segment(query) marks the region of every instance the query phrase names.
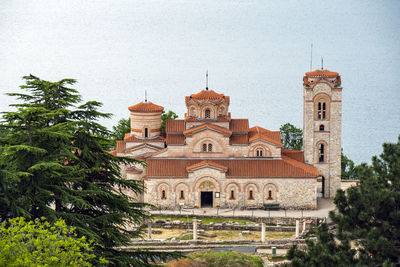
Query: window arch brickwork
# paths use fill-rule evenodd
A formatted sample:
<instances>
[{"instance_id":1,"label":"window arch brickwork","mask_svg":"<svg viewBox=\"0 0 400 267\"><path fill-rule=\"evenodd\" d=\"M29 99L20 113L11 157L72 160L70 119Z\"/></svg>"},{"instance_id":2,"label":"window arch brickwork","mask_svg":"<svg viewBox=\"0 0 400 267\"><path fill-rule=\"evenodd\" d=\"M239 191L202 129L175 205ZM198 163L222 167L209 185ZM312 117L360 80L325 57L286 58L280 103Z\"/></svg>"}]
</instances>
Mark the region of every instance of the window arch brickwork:
<instances>
[{"instance_id":1,"label":"window arch brickwork","mask_svg":"<svg viewBox=\"0 0 400 267\"><path fill-rule=\"evenodd\" d=\"M324 93L320 93L315 96L313 101L314 103L314 119L317 120L329 120L330 116L330 104L331 100L329 96L328 95Z\"/></svg>"}]
</instances>

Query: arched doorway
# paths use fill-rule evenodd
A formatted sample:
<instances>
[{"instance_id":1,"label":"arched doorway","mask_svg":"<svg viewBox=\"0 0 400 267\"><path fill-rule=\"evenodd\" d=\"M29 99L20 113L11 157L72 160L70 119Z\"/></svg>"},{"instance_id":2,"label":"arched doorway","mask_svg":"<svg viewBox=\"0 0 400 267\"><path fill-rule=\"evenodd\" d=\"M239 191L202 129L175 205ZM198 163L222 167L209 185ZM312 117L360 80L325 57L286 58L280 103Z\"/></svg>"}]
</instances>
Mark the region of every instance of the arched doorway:
<instances>
[{"instance_id":1,"label":"arched doorway","mask_svg":"<svg viewBox=\"0 0 400 267\"><path fill-rule=\"evenodd\" d=\"M213 193L215 189L215 185L210 181L204 181L199 185L200 195L200 200L201 208L212 208L214 203L213 194Z\"/></svg>"}]
</instances>

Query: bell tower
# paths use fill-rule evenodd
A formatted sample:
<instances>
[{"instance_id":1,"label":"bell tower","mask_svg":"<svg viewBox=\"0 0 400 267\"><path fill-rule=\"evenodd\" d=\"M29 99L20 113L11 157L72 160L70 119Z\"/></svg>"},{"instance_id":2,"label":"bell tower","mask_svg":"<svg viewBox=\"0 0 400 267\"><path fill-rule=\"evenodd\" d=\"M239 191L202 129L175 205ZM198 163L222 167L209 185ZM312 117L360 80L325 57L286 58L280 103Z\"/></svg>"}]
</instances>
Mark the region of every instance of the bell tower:
<instances>
[{"instance_id":1,"label":"bell tower","mask_svg":"<svg viewBox=\"0 0 400 267\"><path fill-rule=\"evenodd\" d=\"M303 80L303 144L305 159L306 162L316 167L322 179L322 196L326 198L334 198L337 190L341 187L341 132L342 110L342 95L341 78L338 73L323 69L305 73Z\"/></svg>"}]
</instances>

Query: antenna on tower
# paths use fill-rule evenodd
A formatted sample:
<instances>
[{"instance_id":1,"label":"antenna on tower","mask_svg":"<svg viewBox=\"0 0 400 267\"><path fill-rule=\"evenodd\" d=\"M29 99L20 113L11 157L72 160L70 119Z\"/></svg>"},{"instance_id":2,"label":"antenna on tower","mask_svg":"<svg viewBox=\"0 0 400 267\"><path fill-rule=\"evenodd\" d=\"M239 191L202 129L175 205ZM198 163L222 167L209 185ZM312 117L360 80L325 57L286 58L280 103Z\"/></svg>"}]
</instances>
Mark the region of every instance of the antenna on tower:
<instances>
[{"instance_id":1,"label":"antenna on tower","mask_svg":"<svg viewBox=\"0 0 400 267\"><path fill-rule=\"evenodd\" d=\"M208 90L208 69L206 72L206 90Z\"/></svg>"},{"instance_id":2,"label":"antenna on tower","mask_svg":"<svg viewBox=\"0 0 400 267\"><path fill-rule=\"evenodd\" d=\"M321 68L323 71L323 56L321 59Z\"/></svg>"},{"instance_id":3,"label":"antenna on tower","mask_svg":"<svg viewBox=\"0 0 400 267\"><path fill-rule=\"evenodd\" d=\"M313 43L311 43L311 50L310 63L310 71L312 71L312 57Z\"/></svg>"},{"instance_id":4,"label":"antenna on tower","mask_svg":"<svg viewBox=\"0 0 400 267\"><path fill-rule=\"evenodd\" d=\"M147 90L145 90L145 102L147 102Z\"/></svg>"}]
</instances>

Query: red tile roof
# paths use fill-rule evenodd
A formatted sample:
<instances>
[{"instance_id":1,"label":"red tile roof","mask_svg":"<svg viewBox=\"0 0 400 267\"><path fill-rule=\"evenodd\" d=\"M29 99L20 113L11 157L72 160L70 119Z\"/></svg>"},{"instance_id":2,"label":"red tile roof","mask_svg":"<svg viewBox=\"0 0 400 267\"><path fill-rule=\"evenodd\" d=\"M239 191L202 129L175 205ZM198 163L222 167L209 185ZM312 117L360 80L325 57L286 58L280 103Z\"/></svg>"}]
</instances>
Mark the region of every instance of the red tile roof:
<instances>
[{"instance_id":1,"label":"red tile roof","mask_svg":"<svg viewBox=\"0 0 400 267\"><path fill-rule=\"evenodd\" d=\"M246 146L249 142L249 139L247 134L245 135L237 135L233 134L230 138L230 143L231 145L238 144L246 144Z\"/></svg>"},{"instance_id":2,"label":"red tile roof","mask_svg":"<svg viewBox=\"0 0 400 267\"><path fill-rule=\"evenodd\" d=\"M281 150L282 154L296 160L304 163L304 152L302 151L286 149L282 148Z\"/></svg>"},{"instance_id":3,"label":"red tile roof","mask_svg":"<svg viewBox=\"0 0 400 267\"><path fill-rule=\"evenodd\" d=\"M162 112L164 108L161 106L154 104L151 102L142 102L127 108L131 111L138 112Z\"/></svg>"},{"instance_id":4,"label":"red tile roof","mask_svg":"<svg viewBox=\"0 0 400 267\"><path fill-rule=\"evenodd\" d=\"M248 133L249 129L249 123L248 119L232 119L230 125L230 130L233 132L237 132Z\"/></svg>"},{"instance_id":5,"label":"red tile roof","mask_svg":"<svg viewBox=\"0 0 400 267\"><path fill-rule=\"evenodd\" d=\"M175 144L179 144L181 145L185 144L185 136L182 134L167 134L166 141L167 145Z\"/></svg>"},{"instance_id":6,"label":"red tile roof","mask_svg":"<svg viewBox=\"0 0 400 267\"><path fill-rule=\"evenodd\" d=\"M185 129L185 121L183 120L177 120L167 119L165 125L165 129L166 133L170 133L173 132L178 133L176 132L182 133Z\"/></svg>"},{"instance_id":7,"label":"red tile roof","mask_svg":"<svg viewBox=\"0 0 400 267\"><path fill-rule=\"evenodd\" d=\"M113 151L108 151L108 153L114 156L116 156L116 150L111 150Z\"/></svg>"},{"instance_id":8,"label":"red tile roof","mask_svg":"<svg viewBox=\"0 0 400 267\"><path fill-rule=\"evenodd\" d=\"M223 101L221 100L225 100L225 102L229 103L229 96L224 96L223 94L219 94L212 90L202 90L202 91L196 94L191 94L190 97L185 97L185 100L187 104L190 100L194 100L197 103L201 103L207 101L207 100L211 100L215 103L219 103Z\"/></svg>"},{"instance_id":9,"label":"red tile roof","mask_svg":"<svg viewBox=\"0 0 400 267\"><path fill-rule=\"evenodd\" d=\"M124 137L124 141L139 142L156 142L154 141L160 142L164 142L165 140L166 139L162 136L158 136L153 138L138 138L133 135L129 134L131 133L126 133Z\"/></svg>"},{"instance_id":10,"label":"red tile roof","mask_svg":"<svg viewBox=\"0 0 400 267\"><path fill-rule=\"evenodd\" d=\"M312 77L336 77L340 75L336 72L334 72L327 70L314 70L316 71L307 72L306 71L305 76Z\"/></svg>"},{"instance_id":11,"label":"red tile roof","mask_svg":"<svg viewBox=\"0 0 400 267\"><path fill-rule=\"evenodd\" d=\"M190 122L208 122L211 120L209 119L202 119L195 117L191 116L187 116L185 119L185 121ZM231 121L231 118L228 116L218 116L218 118L211 121L216 122L214 121L218 122L222 121L223 122L227 121Z\"/></svg>"},{"instance_id":12,"label":"red tile roof","mask_svg":"<svg viewBox=\"0 0 400 267\"><path fill-rule=\"evenodd\" d=\"M248 158L232 159L211 159L207 160L228 168L226 175L228 177L278 177L316 177L319 175L315 167L300 162L285 156L280 159L252 159ZM161 158L146 158L147 170L147 177L188 177L187 168L196 164L202 163L203 159Z\"/></svg>"},{"instance_id":13,"label":"red tile roof","mask_svg":"<svg viewBox=\"0 0 400 267\"><path fill-rule=\"evenodd\" d=\"M135 168L137 167L131 166L133 167L128 167L130 168L126 169L126 172L138 174L143 173L143 171L139 169Z\"/></svg>"},{"instance_id":14,"label":"red tile roof","mask_svg":"<svg viewBox=\"0 0 400 267\"><path fill-rule=\"evenodd\" d=\"M224 128L210 123L207 123L205 124L191 128L191 129L186 130L183 132L185 135L194 133L195 132L200 131L204 129L211 129L222 132L226 134L231 135L232 133L233 132L229 130Z\"/></svg>"},{"instance_id":15,"label":"red tile roof","mask_svg":"<svg viewBox=\"0 0 400 267\"><path fill-rule=\"evenodd\" d=\"M225 166L223 166L212 161L206 160L205 160L187 167L186 170L189 172L193 170L197 169L201 167L207 167L209 166L224 170L225 172L229 169Z\"/></svg>"},{"instance_id":16,"label":"red tile roof","mask_svg":"<svg viewBox=\"0 0 400 267\"><path fill-rule=\"evenodd\" d=\"M279 131L270 131L261 127L257 126L250 128L249 135L249 142L252 142L261 139L266 141L277 145L282 146L281 140L280 133Z\"/></svg>"}]
</instances>

